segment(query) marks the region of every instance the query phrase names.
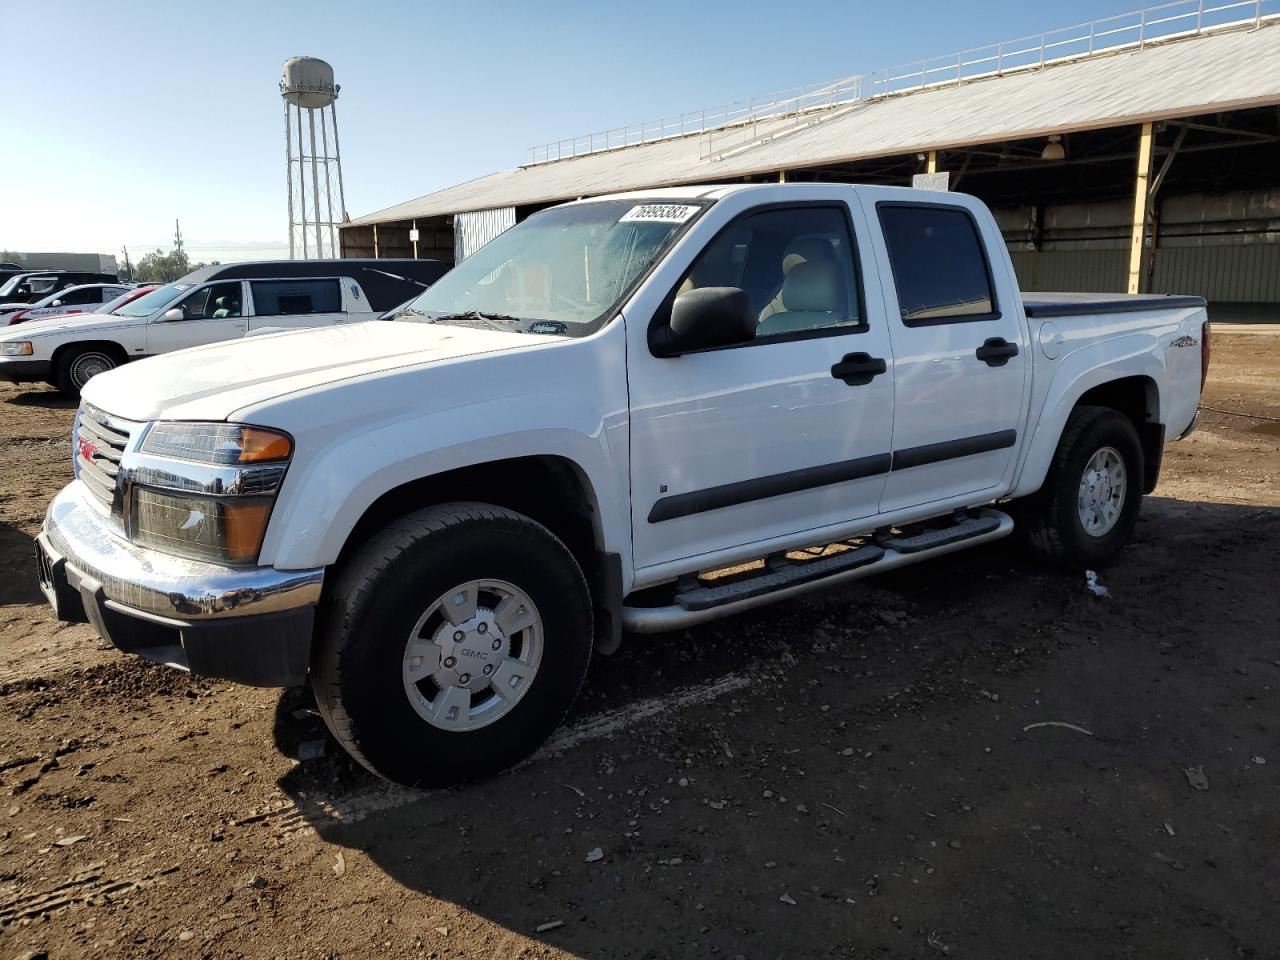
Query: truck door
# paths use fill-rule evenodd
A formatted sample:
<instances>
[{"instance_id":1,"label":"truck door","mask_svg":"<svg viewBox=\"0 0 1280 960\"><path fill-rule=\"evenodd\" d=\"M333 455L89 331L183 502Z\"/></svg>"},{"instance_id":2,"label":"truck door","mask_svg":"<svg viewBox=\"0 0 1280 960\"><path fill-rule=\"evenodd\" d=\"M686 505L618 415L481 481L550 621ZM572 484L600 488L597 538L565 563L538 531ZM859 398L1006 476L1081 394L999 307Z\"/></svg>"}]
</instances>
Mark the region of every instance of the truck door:
<instances>
[{"instance_id":1,"label":"truck door","mask_svg":"<svg viewBox=\"0 0 1280 960\"><path fill-rule=\"evenodd\" d=\"M778 192L787 201L763 206L737 195L721 200L697 226L702 252L662 295L668 311L674 294L699 287L740 287L748 293L758 319L755 338L741 344L670 357L655 357L643 340L649 316L628 318L634 563L638 569L813 530L876 514L889 462L893 368L878 286L868 286L864 260L865 220L849 203L850 188L815 186L798 197L794 187Z\"/></svg>"},{"instance_id":2,"label":"truck door","mask_svg":"<svg viewBox=\"0 0 1280 960\"><path fill-rule=\"evenodd\" d=\"M343 307L339 280L335 278L298 278L292 279L255 280L250 282L253 308L249 323L250 333L268 329L296 329L332 325L345 322L347 315Z\"/></svg>"},{"instance_id":3,"label":"truck door","mask_svg":"<svg viewBox=\"0 0 1280 960\"><path fill-rule=\"evenodd\" d=\"M1012 469L1021 425L1029 366L1019 302L1007 257L989 257L988 248L1003 242L992 217L975 201L957 196L940 202L888 200L889 190L859 190L867 215L879 224L877 252L884 288L895 367L894 392L893 463L880 506L883 513L957 496L988 491L997 496Z\"/></svg>"},{"instance_id":4,"label":"truck door","mask_svg":"<svg viewBox=\"0 0 1280 960\"><path fill-rule=\"evenodd\" d=\"M146 354L153 355L243 337L246 321L243 314L243 284L239 280L214 282L198 288L160 312L147 323ZM181 316L169 317L170 311L181 310Z\"/></svg>"}]
</instances>

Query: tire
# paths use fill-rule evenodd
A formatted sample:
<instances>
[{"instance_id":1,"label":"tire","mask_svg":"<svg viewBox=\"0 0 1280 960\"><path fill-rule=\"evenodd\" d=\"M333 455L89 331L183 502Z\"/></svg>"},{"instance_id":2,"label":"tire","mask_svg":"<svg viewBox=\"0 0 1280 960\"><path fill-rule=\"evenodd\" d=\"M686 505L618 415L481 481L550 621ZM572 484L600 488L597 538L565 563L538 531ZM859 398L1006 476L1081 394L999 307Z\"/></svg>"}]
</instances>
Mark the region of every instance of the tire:
<instances>
[{"instance_id":1,"label":"tire","mask_svg":"<svg viewBox=\"0 0 1280 960\"><path fill-rule=\"evenodd\" d=\"M61 392L72 398L78 398L82 389L93 376L114 368L120 365L120 357L109 348L94 346L82 346L69 348L58 359L55 370L55 384Z\"/></svg>"},{"instance_id":2,"label":"tire","mask_svg":"<svg viewBox=\"0 0 1280 960\"><path fill-rule=\"evenodd\" d=\"M1018 504L1014 514L1026 542L1039 556L1062 565L1083 568L1101 568L1115 559L1129 538L1139 514L1144 486L1144 459L1138 435L1129 418L1110 408L1083 406L1074 410L1069 418L1041 491ZM1119 477L1123 479L1123 491L1117 490Z\"/></svg>"},{"instance_id":3,"label":"tire","mask_svg":"<svg viewBox=\"0 0 1280 960\"><path fill-rule=\"evenodd\" d=\"M586 675L592 649L592 611L587 583L571 552L549 530L521 514L483 503L454 503L424 509L396 521L371 538L342 569L323 602L310 679L320 711L332 734L357 761L379 776L409 786L440 785L492 774L528 756L554 731L576 699ZM450 623L442 614L461 596L474 597ZM504 698L495 691L502 682L510 693Z\"/></svg>"}]
</instances>

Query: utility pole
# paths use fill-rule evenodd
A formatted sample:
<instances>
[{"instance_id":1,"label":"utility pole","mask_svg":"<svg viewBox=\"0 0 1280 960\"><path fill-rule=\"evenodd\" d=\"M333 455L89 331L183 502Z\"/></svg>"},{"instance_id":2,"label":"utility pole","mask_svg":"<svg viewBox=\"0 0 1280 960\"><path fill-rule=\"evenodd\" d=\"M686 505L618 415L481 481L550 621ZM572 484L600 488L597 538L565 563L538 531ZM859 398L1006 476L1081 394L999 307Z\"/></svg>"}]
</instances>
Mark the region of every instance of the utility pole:
<instances>
[{"instance_id":1,"label":"utility pole","mask_svg":"<svg viewBox=\"0 0 1280 960\"><path fill-rule=\"evenodd\" d=\"M183 246L183 242L180 229L180 225L178 219L175 219L175 235L174 248L176 252L182 252Z\"/></svg>"},{"instance_id":2,"label":"utility pole","mask_svg":"<svg viewBox=\"0 0 1280 960\"><path fill-rule=\"evenodd\" d=\"M134 281L133 272L127 248L127 246L123 246L122 249L125 262L125 271L129 281Z\"/></svg>"}]
</instances>

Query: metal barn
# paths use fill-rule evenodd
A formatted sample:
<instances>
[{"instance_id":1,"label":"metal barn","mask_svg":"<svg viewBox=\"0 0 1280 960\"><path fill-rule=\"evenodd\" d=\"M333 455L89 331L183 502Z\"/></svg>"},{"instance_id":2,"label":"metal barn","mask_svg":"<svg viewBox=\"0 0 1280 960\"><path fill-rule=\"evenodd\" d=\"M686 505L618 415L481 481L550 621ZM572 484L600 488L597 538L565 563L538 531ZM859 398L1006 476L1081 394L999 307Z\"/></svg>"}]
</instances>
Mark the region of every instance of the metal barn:
<instances>
[{"instance_id":1,"label":"metal barn","mask_svg":"<svg viewBox=\"0 0 1280 960\"><path fill-rule=\"evenodd\" d=\"M532 212L557 202L619 191L703 182L826 181L909 185L917 174L946 172L950 189L973 193L994 208L1025 289L1179 292L1204 295L1223 314L1261 312L1280 302L1280 0L1181 0L1127 14L750 100L532 147L528 163L354 219L341 228L344 256L462 258Z\"/></svg>"}]
</instances>

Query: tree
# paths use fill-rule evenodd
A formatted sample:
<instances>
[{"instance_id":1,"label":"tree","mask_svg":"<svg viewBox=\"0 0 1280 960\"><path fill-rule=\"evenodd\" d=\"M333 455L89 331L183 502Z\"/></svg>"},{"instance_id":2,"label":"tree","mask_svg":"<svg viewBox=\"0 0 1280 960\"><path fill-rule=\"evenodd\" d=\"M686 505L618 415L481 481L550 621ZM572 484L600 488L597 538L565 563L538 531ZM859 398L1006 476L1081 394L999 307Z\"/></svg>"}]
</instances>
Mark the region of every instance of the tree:
<instances>
[{"instance_id":1,"label":"tree","mask_svg":"<svg viewBox=\"0 0 1280 960\"><path fill-rule=\"evenodd\" d=\"M133 278L136 282L149 283L168 283L178 279L195 270L208 266L219 265L219 261L191 263L185 252L176 250L166 253L161 250L157 250L144 256L134 265Z\"/></svg>"},{"instance_id":2,"label":"tree","mask_svg":"<svg viewBox=\"0 0 1280 960\"><path fill-rule=\"evenodd\" d=\"M169 283L192 271L188 256L183 251L175 250L167 254L159 249L143 256L137 263L134 270L135 281Z\"/></svg>"}]
</instances>

